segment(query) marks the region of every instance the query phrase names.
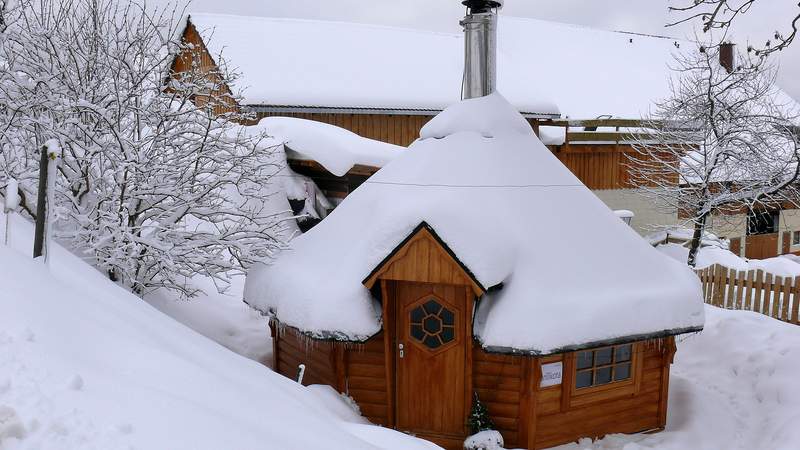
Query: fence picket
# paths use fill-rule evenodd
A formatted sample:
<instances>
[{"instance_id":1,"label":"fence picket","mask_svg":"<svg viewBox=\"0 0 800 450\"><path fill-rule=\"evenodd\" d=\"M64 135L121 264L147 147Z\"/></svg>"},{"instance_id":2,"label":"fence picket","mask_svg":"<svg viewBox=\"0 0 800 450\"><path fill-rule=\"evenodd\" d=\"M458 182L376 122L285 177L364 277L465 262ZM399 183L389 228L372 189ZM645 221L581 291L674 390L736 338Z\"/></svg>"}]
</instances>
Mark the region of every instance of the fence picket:
<instances>
[{"instance_id":1,"label":"fence picket","mask_svg":"<svg viewBox=\"0 0 800 450\"><path fill-rule=\"evenodd\" d=\"M724 307L728 309L732 309L733 307L736 274L737 272L732 268L728 270L728 277L726 301Z\"/></svg>"},{"instance_id":2,"label":"fence picket","mask_svg":"<svg viewBox=\"0 0 800 450\"><path fill-rule=\"evenodd\" d=\"M769 295L771 297L769 306L771 302L771 308L765 308L765 313L771 317L775 318L779 318L779 312L778 308L780 297L780 293L782 289L783 283L783 277L779 276L775 276L773 284L773 288L771 292L766 292L766 295Z\"/></svg>"},{"instance_id":3,"label":"fence picket","mask_svg":"<svg viewBox=\"0 0 800 450\"><path fill-rule=\"evenodd\" d=\"M782 320L789 321L789 305L792 300L792 287L795 282L795 278L786 277L783 281L783 297L781 297L781 311L779 319Z\"/></svg>"},{"instance_id":4,"label":"fence picket","mask_svg":"<svg viewBox=\"0 0 800 450\"><path fill-rule=\"evenodd\" d=\"M746 272L737 272L737 284L735 304L734 305L734 309L742 309L742 305L744 286L746 278Z\"/></svg>"},{"instance_id":5,"label":"fence picket","mask_svg":"<svg viewBox=\"0 0 800 450\"><path fill-rule=\"evenodd\" d=\"M760 269L756 271L756 279L754 291L753 311L761 313L762 309L762 296L763 290L765 286L765 279L764 272Z\"/></svg>"},{"instance_id":6,"label":"fence picket","mask_svg":"<svg viewBox=\"0 0 800 450\"><path fill-rule=\"evenodd\" d=\"M800 276L794 277L782 277L760 270L739 271L719 265L715 265L695 271L700 279L705 303L723 308L758 312L776 319L800 325Z\"/></svg>"},{"instance_id":7,"label":"fence picket","mask_svg":"<svg viewBox=\"0 0 800 450\"><path fill-rule=\"evenodd\" d=\"M721 307L724 301L725 281L725 276L727 272L723 266L719 265L715 265L715 274L716 272L714 291L713 305Z\"/></svg>"},{"instance_id":8,"label":"fence picket","mask_svg":"<svg viewBox=\"0 0 800 450\"><path fill-rule=\"evenodd\" d=\"M755 275L755 271L750 269L747 273L747 288L745 297L746 299L746 303L744 309L748 311L752 310L752 301L754 285Z\"/></svg>"},{"instance_id":9,"label":"fence picket","mask_svg":"<svg viewBox=\"0 0 800 450\"><path fill-rule=\"evenodd\" d=\"M795 278L792 299L792 311L790 320L796 324L800 324L800 276Z\"/></svg>"}]
</instances>

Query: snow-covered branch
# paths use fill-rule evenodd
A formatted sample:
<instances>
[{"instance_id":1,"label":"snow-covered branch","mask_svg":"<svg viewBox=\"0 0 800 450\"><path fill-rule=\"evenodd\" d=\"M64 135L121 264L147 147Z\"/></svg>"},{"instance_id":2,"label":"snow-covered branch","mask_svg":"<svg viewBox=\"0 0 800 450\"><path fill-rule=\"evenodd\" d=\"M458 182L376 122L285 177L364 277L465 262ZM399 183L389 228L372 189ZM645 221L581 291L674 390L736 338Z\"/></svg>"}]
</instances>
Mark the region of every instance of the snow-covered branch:
<instances>
[{"instance_id":1,"label":"snow-covered branch","mask_svg":"<svg viewBox=\"0 0 800 450\"><path fill-rule=\"evenodd\" d=\"M231 73L200 70L199 57L177 76L173 72L173 58L186 44L180 41L184 11L177 9L154 9L137 0L128 3L109 0L20 0L10 19L0 58L10 68L0 73L0 155L4 172L0 179L17 178L25 205L35 205L36 151L46 140L55 139L63 145L58 184L58 235L92 257L101 270L140 293L156 287L165 287L191 296L184 280L199 272L223 282L234 272L242 272L254 261L264 259L284 246L280 238L285 214L267 207L269 181L285 163L271 140L263 133L246 132L239 123L249 118L229 107L237 97L220 86L230 86ZM216 107L225 107L225 114L213 114Z\"/></svg>"},{"instance_id":2,"label":"snow-covered branch","mask_svg":"<svg viewBox=\"0 0 800 450\"><path fill-rule=\"evenodd\" d=\"M722 37L718 42L725 42L730 26L741 16L748 13L755 4L757 0L673 0L677 5L668 7L670 11L678 13L683 16L666 26L673 26L692 21L701 21L703 31L707 33L716 30L722 31ZM788 18L789 28L788 32L775 31L771 39L767 40L761 48L749 47L747 52L753 52L758 56L764 57L770 54L788 47L794 40L800 27L800 9Z\"/></svg>"},{"instance_id":3,"label":"snow-covered branch","mask_svg":"<svg viewBox=\"0 0 800 450\"><path fill-rule=\"evenodd\" d=\"M798 118L795 104L791 101L781 102L781 96L774 83L776 71L768 65L747 65L730 72L718 63L717 48L711 47L679 59L671 85L671 97L659 102L650 120L653 126L649 133L634 135L636 151L630 162L630 169L634 183L662 205L678 211L680 216L693 223L697 238L689 255L691 265L703 229L710 214L728 216L765 208L773 208L787 203L797 204L800 199L798 176L800 169L800 144L794 129Z\"/></svg>"}]
</instances>

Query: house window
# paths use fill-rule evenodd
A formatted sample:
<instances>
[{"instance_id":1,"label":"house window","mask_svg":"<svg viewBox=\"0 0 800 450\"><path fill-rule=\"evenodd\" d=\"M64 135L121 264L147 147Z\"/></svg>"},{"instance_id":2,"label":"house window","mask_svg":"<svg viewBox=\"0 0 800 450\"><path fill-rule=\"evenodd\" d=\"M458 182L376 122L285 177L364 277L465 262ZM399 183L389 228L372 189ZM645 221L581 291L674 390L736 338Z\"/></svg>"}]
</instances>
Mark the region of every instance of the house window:
<instances>
[{"instance_id":1,"label":"house window","mask_svg":"<svg viewBox=\"0 0 800 450\"><path fill-rule=\"evenodd\" d=\"M630 379L632 375L632 343L623 345L613 346L577 352L575 363L575 388L579 389L599 386Z\"/></svg>"},{"instance_id":2,"label":"house window","mask_svg":"<svg viewBox=\"0 0 800 450\"><path fill-rule=\"evenodd\" d=\"M792 244L793 246L800 245L800 231L794 231L792 235Z\"/></svg>"},{"instance_id":3,"label":"house window","mask_svg":"<svg viewBox=\"0 0 800 450\"><path fill-rule=\"evenodd\" d=\"M748 214L747 235L754 235L776 233L778 229L779 212L775 211L751 211Z\"/></svg>"}]
</instances>

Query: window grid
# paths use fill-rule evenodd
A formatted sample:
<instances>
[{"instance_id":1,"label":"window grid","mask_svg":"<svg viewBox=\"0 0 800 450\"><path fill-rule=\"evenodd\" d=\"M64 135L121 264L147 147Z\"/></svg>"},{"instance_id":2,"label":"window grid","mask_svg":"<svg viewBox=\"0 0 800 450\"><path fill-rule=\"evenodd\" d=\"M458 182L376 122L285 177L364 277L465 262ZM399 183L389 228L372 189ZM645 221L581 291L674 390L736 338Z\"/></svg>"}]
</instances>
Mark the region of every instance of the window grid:
<instances>
[{"instance_id":1,"label":"window grid","mask_svg":"<svg viewBox=\"0 0 800 450\"><path fill-rule=\"evenodd\" d=\"M609 384L629 380L632 375L632 344L625 344L616 346L601 348L578 352L576 356L576 364L575 385L576 389L581 389Z\"/></svg>"}]
</instances>

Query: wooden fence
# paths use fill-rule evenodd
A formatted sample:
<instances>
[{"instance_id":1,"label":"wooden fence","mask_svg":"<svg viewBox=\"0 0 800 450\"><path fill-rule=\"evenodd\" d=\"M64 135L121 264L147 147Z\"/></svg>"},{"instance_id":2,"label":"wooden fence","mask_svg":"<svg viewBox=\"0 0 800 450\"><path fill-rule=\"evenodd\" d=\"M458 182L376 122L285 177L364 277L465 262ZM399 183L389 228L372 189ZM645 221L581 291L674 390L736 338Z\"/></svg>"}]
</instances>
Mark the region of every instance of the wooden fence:
<instances>
[{"instance_id":1,"label":"wooden fence","mask_svg":"<svg viewBox=\"0 0 800 450\"><path fill-rule=\"evenodd\" d=\"M706 303L723 308L758 312L779 320L800 325L800 277L787 277L775 276L762 270L738 271L719 265L715 265L696 271L702 282L704 299Z\"/></svg>"}]
</instances>

